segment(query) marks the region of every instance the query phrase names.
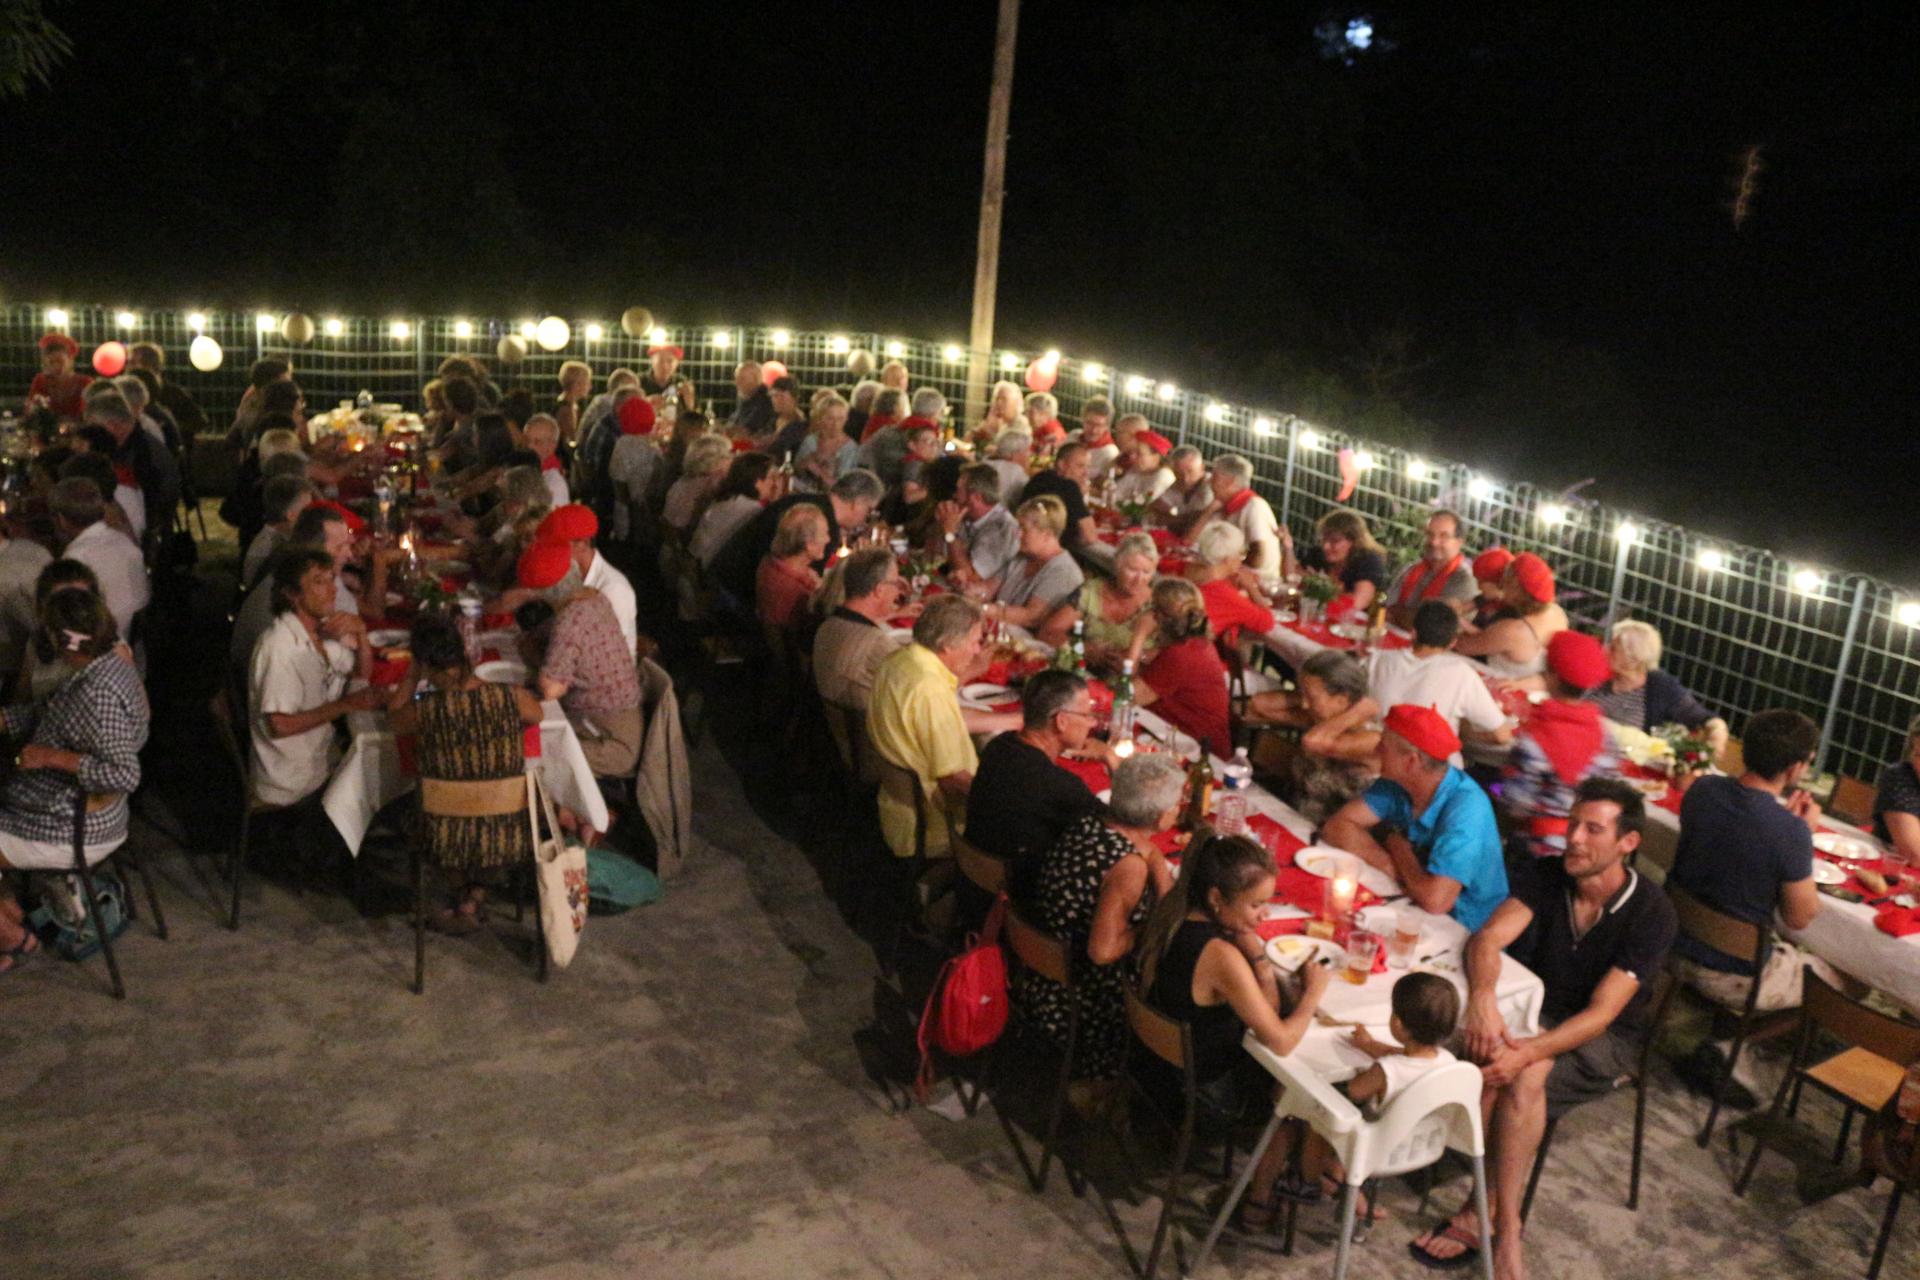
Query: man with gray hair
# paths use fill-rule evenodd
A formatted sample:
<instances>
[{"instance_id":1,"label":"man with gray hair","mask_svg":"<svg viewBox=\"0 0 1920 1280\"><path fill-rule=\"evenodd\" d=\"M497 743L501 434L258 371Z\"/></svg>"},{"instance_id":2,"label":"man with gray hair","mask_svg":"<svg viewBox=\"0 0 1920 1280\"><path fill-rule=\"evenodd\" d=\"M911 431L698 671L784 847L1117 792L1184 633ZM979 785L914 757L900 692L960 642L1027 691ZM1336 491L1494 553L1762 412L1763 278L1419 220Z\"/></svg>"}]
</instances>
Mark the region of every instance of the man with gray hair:
<instances>
[{"instance_id":1,"label":"man with gray hair","mask_svg":"<svg viewBox=\"0 0 1920 1280\"><path fill-rule=\"evenodd\" d=\"M1273 595L1279 588L1283 564L1278 536L1279 524L1270 504L1252 488L1253 464L1243 456L1228 454L1214 461L1211 479L1213 494L1219 505L1211 518L1234 524L1246 538L1248 549L1247 567L1257 575L1264 590Z\"/></svg>"},{"instance_id":2,"label":"man with gray hair","mask_svg":"<svg viewBox=\"0 0 1920 1280\"><path fill-rule=\"evenodd\" d=\"M1199 449L1189 445L1180 445L1168 455L1168 466L1174 473L1174 482L1153 501L1148 512L1149 520L1171 530L1182 537L1188 537L1207 520L1216 505L1205 460Z\"/></svg>"},{"instance_id":3,"label":"man with gray hair","mask_svg":"<svg viewBox=\"0 0 1920 1280\"><path fill-rule=\"evenodd\" d=\"M115 451L110 459L116 467L130 469L135 483L130 486L123 484L113 497L127 510L138 540L150 528L158 532L169 525L180 496L180 479L177 465L162 438L155 438L139 426L138 415L120 391L110 388L87 399L83 424L103 426L115 439Z\"/></svg>"},{"instance_id":4,"label":"man with gray hair","mask_svg":"<svg viewBox=\"0 0 1920 1280\"><path fill-rule=\"evenodd\" d=\"M850 419L847 430L861 441L858 454L858 465L874 471L890 490L901 484L903 466L908 453L911 433L923 429L938 430L929 424L902 418L901 412L905 407L905 394L890 388L883 388L874 396L872 414L856 435Z\"/></svg>"},{"instance_id":5,"label":"man with gray hair","mask_svg":"<svg viewBox=\"0 0 1920 1280\"><path fill-rule=\"evenodd\" d=\"M914 641L880 663L866 713L869 740L881 758L914 774L922 791L925 814L924 851L930 857L946 857L950 851L949 810L964 805L978 762L971 734L1015 727L1017 716L964 712L957 697L961 679L973 671L982 647L982 609L961 595L942 595L929 602L913 628ZM899 858L911 858L917 850L915 807L882 789L878 800L880 824L889 849Z\"/></svg>"},{"instance_id":6,"label":"man with gray hair","mask_svg":"<svg viewBox=\"0 0 1920 1280\"><path fill-rule=\"evenodd\" d=\"M816 686L823 701L855 710L864 715L878 668L899 646L887 629L887 621L899 610L904 586L891 550L883 547L868 547L852 553L837 566L843 599L815 632L812 667Z\"/></svg>"},{"instance_id":7,"label":"man with gray hair","mask_svg":"<svg viewBox=\"0 0 1920 1280\"><path fill-rule=\"evenodd\" d=\"M129 349L130 364L134 369L148 371L155 380L154 399L173 416L181 431L183 441L190 440L207 430L209 425L205 413L190 394L177 384L167 380L164 373L165 361L164 350L156 343L142 342L133 344Z\"/></svg>"},{"instance_id":8,"label":"man with gray hair","mask_svg":"<svg viewBox=\"0 0 1920 1280\"><path fill-rule=\"evenodd\" d=\"M782 517L796 505L807 504L820 508L828 520L828 541L822 559L811 567L822 573L838 552L846 535L863 528L886 491L880 480L870 471L855 467L839 477L826 493L795 493L774 501L748 520L715 554L708 568L712 583L733 597L727 606L744 617L752 617L758 566L768 553Z\"/></svg>"},{"instance_id":9,"label":"man with gray hair","mask_svg":"<svg viewBox=\"0 0 1920 1280\"><path fill-rule=\"evenodd\" d=\"M270 564L273 555L286 539L294 519L317 497L313 486L303 475L277 474L266 480L262 486L262 511L265 523L246 550L243 559L240 578L242 593L250 591Z\"/></svg>"},{"instance_id":10,"label":"man with gray hair","mask_svg":"<svg viewBox=\"0 0 1920 1280\"><path fill-rule=\"evenodd\" d=\"M983 585L990 595L997 588L1019 551L1020 534L1018 522L1000 499L1000 475L990 464L974 463L961 470L955 498L937 505L935 515L940 532L939 541L930 545L934 555L944 555L957 582Z\"/></svg>"},{"instance_id":11,"label":"man with gray hair","mask_svg":"<svg viewBox=\"0 0 1920 1280\"><path fill-rule=\"evenodd\" d=\"M1028 466L1032 456L1033 438L1030 432L1015 428L1003 429L993 442L992 457L985 463L1001 475L1000 498L1010 508L1017 506L1021 500L1029 475Z\"/></svg>"},{"instance_id":12,"label":"man with gray hair","mask_svg":"<svg viewBox=\"0 0 1920 1280\"><path fill-rule=\"evenodd\" d=\"M1099 811L1100 804L1082 775L1060 765L1062 757L1104 759L1110 764L1118 763L1109 750L1088 735L1098 720L1084 676L1049 669L1029 677L1022 690L1022 728L996 736L981 750L979 768L968 796L966 834L973 846L1009 862L1009 889L1016 901L1025 901L1041 856L1074 821Z\"/></svg>"},{"instance_id":13,"label":"man with gray hair","mask_svg":"<svg viewBox=\"0 0 1920 1280\"><path fill-rule=\"evenodd\" d=\"M80 476L59 480L50 493L49 504L63 556L83 563L93 570L101 586L101 595L118 628L121 639L130 643L134 620L151 600L151 589L141 552L127 536L104 523L106 501L94 481Z\"/></svg>"},{"instance_id":14,"label":"man with gray hair","mask_svg":"<svg viewBox=\"0 0 1920 1280\"><path fill-rule=\"evenodd\" d=\"M770 394L763 381L763 366L758 360L746 359L737 364L734 374L736 405L725 425L730 433L750 438L759 438L767 434L775 416Z\"/></svg>"}]
</instances>

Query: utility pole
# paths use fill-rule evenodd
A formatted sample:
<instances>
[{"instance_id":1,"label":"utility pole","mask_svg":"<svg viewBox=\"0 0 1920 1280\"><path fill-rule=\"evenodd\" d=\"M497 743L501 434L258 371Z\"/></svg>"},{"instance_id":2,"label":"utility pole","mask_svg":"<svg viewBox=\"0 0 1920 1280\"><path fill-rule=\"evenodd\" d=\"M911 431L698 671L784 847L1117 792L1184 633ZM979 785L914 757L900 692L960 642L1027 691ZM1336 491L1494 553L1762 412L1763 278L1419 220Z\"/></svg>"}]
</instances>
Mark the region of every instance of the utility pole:
<instances>
[{"instance_id":1,"label":"utility pole","mask_svg":"<svg viewBox=\"0 0 1920 1280\"><path fill-rule=\"evenodd\" d=\"M992 84L990 94L969 348L964 428L984 417L993 339L1002 210L1005 184L1005 161L1020 0L999 0Z\"/></svg>"}]
</instances>

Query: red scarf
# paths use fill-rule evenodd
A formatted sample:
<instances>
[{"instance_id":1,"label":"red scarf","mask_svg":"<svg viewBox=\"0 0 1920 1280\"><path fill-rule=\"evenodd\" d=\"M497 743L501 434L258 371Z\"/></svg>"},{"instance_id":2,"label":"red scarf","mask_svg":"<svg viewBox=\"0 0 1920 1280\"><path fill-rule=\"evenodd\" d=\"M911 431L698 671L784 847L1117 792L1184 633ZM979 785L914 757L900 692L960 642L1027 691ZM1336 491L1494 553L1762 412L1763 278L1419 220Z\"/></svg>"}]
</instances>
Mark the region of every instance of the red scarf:
<instances>
[{"instance_id":1,"label":"red scarf","mask_svg":"<svg viewBox=\"0 0 1920 1280\"><path fill-rule=\"evenodd\" d=\"M1598 704L1586 701L1568 703L1551 699L1531 709L1523 731L1535 741L1547 757L1555 773L1569 786L1577 784L1605 743L1605 733Z\"/></svg>"},{"instance_id":2,"label":"red scarf","mask_svg":"<svg viewBox=\"0 0 1920 1280\"><path fill-rule=\"evenodd\" d=\"M888 427L900 423L900 419L891 414L875 414L870 417L864 427L859 441L863 444L870 440L881 431Z\"/></svg>"},{"instance_id":3,"label":"red scarf","mask_svg":"<svg viewBox=\"0 0 1920 1280\"><path fill-rule=\"evenodd\" d=\"M1254 490L1249 486L1225 501L1222 507L1223 513L1228 516L1236 515L1250 503L1256 495Z\"/></svg>"},{"instance_id":4,"label":"red scarf","mask_svg":"<svg viewBox=\"0 0 1920 1280\"><path fill-rule=\"evenodd\" d=\"M542 472L562 470L562 464L557 454L553 454L546 457L541 464Z\"/></svg>"},{"instance_id":5,"label":"red scarf","mask_svg":"<svg viewBox=\"0 0 1920 1280\"><path fill-rule=\"evenodd\" d=\"M114 471L117 485L130 488L139 488L140 484L134 469L128 464L114 464Z\"/></svg>"},{"instance_id":6,"label":"red scarf","mask_svg":"<svg viewBox=\"0 0 1920 1280\"><path fill-rule=\"evenodd\" d=\"M1456 554L1445 566L1421 579L1410 573L1402 584L1396 603L1402 606L1412 605L1416 599L1423 601L1436 599L1463 563L1463 554Z\"/></svg>"}]
</instances>

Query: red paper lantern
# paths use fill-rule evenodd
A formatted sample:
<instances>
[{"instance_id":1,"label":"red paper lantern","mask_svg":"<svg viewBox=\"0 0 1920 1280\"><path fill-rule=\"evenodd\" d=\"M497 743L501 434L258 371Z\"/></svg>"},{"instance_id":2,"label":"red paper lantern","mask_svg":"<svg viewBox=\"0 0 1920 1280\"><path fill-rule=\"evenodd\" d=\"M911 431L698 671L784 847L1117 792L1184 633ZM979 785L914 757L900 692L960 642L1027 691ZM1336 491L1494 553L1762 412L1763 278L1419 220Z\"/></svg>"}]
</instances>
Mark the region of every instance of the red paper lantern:
<instances>
[{"instance_id":1,"label":"red paper lantern","mask_svg":"<svg viewBox=\"0 0 1920 1280\"><path fill-rule=\"evenodd\" d=\"M762 370L763 384L769 387L777 380L782 377L788 376L788 369L782 362L775 360L770 360L763 363Z\"/></svg>"},{"instance_id":2,"label":"red paper lantern","mask_svg":"<svg viewBox=\"0 0 1920 1280\"><path fill-rule=\"evenodd\" d=\"M1041 393L1050 392L1056 383L1058 375L1058 363L1036 359L1027 366L1024 379L1026 387L1031 391Z\"/></svg>"},{"instance_id":3,"label":"red paper lantern","mask_svg":"<svg viewBox=\"0 0 1920 1280\"><path fill-rule=\"evenodd\" d=\"M92 356L91 367L97 374L108 377L118 376L125 369L128 358L127 347L117 340L109 340L98 347Z\"/></svg>"}]
</instances>

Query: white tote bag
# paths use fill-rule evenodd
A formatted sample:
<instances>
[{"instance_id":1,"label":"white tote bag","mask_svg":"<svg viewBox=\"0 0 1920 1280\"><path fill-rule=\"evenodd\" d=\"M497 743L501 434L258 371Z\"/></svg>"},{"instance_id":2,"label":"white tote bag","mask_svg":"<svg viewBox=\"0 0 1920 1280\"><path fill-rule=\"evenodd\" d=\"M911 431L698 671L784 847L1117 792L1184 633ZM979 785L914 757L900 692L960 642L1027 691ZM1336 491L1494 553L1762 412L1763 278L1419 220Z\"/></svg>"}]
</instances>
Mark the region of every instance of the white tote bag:
<instances>
[{"instance_id":1,"label":"white tote bag","mask_svg":"<svg viewBox=\"0 0 1920 1280\"><path fill-rule=\"evenodd\" d=\"M551 961L556 968L566 968L574 956L587 919L589 892L587 861L585 847L569 842L562 831L553 803L537 768L527 771L529 794L528 811L537 877L540 919ZM544 811L550 836L543 841L539 827L539 815Z\"/></svg>"}]
</instances>

